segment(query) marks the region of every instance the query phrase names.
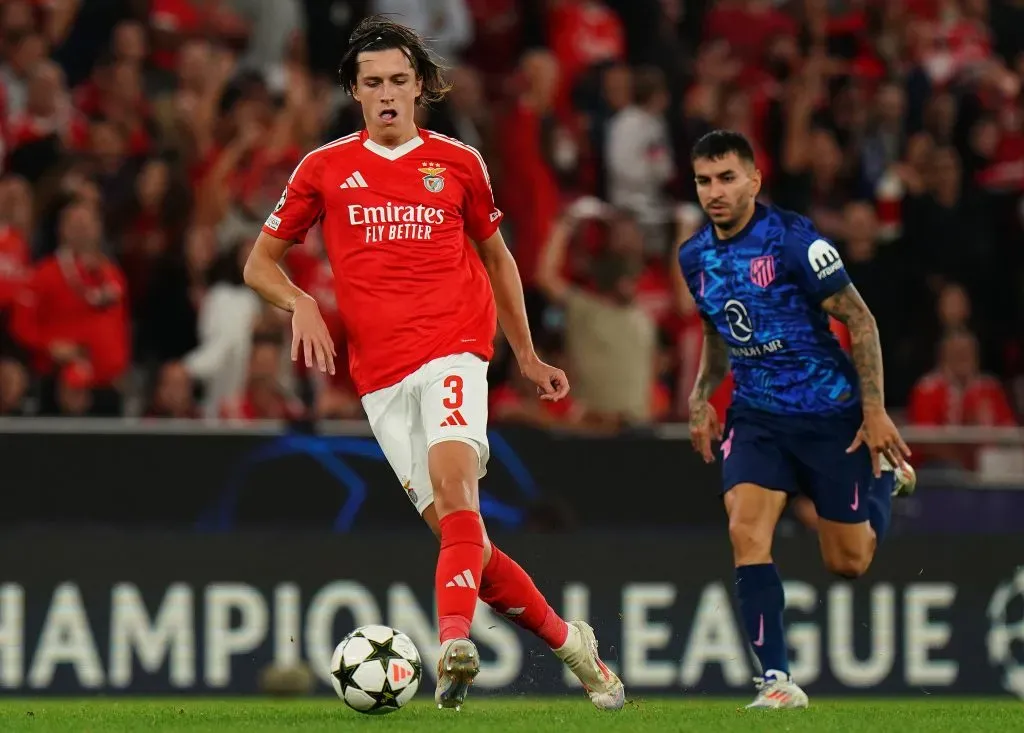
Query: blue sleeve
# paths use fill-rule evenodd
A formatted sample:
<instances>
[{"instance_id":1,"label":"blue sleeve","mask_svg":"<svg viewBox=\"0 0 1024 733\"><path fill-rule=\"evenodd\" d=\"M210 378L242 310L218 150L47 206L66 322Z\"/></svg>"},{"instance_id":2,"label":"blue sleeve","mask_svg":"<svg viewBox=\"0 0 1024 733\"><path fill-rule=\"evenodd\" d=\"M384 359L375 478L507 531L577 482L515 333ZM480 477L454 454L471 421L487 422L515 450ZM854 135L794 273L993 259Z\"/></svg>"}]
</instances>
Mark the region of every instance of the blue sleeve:
<instances>
[{"instance_id":1,"label":"blue sleeve","mask_svg":"<svg viewBox=\"0 0 1024 733\"><path fill-rule=\"evenodd\" d=\"M698 272L700 266L698 258L694 257L690 254L694 248L689 242L684 242L679 251L678 264L681 270L684 281L689 291L690 295L694 300L696 304L698 312L703 316L702 299L700 292L700 275Z\"/></svg>"},{"instance_id":2,"label":"blue sleeve","mask_svg":"<svg viewBox=\"0 0 1024 733\"><path fill-rule=\"evenodd\" d=\"M819 234L810 223L805 220L789 228L786 237L784 249L788 267L794 275L797 285L817 302L821 302L852 282L838 251L834 245Z\"/></svg>"}]
</instances>

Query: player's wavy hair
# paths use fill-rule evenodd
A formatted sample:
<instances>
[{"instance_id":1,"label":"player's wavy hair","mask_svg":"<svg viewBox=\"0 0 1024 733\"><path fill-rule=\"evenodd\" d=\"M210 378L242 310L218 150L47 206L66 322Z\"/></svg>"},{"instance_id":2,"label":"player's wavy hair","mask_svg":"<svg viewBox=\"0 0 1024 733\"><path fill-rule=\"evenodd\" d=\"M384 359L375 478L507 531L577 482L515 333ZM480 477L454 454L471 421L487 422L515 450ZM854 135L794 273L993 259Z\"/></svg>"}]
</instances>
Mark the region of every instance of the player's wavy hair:
<instances>
[{"instance_id":1,"label":"player's wavy hair","mask_svg":"<svg viewBox=\"0 0 1024 733\"><path fill-rule=\"evenodd\" d=\"M415 102L422 106L441 101L453 86L444 78L445 68L428 49L422 37L411 29L395 22L383 15L373 15L360 22L350 35L348 48L340 63L338 73L341 86L351 95L355 89L358 73L358 55L363 52L398 49L408 58L418 78L422 80L422 92Z\"/></svg>"}]
</instances>

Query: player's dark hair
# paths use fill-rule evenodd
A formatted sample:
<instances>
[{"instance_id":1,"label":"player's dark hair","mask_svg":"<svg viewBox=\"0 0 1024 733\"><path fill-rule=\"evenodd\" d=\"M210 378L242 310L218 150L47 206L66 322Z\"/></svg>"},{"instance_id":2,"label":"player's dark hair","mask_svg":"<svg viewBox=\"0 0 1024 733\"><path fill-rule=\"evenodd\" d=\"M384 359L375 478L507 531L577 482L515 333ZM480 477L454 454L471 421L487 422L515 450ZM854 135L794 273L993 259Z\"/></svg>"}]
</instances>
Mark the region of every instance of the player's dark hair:
<instances>
[{"instance_id":1,"label":"player's dark hair","mask_svg":"<svg viewBox=\"0 0 1024 733\"><path fill-rule=\"evenodd\" d=\"M410 28L397 23L382 15L373 15L360 22L350 35L348 47L340 63L338 73L341 86L350 94L355 90L358 73L358 55L363 52L398 49L407 57L418 78L422 80L422 92L416 101L419 106L441 101L451 88L451 84L444 79L445 67L436 60L420 36Z\"/></svg>"},{"instance_id":2,"label":"player's dark hair","mask_svg":"<svg viewBox=\"0 0 1024 733\"><path fill-rule=\"evenodd\" d=\"M701 159L716 160L723 158L731 153L735 153L741 160L751 164L755 162L753 147L747 138L741 133L729 130L719 129L707 133L696 142L691 151L691 162Z\"/></svg>"}]
</instances>

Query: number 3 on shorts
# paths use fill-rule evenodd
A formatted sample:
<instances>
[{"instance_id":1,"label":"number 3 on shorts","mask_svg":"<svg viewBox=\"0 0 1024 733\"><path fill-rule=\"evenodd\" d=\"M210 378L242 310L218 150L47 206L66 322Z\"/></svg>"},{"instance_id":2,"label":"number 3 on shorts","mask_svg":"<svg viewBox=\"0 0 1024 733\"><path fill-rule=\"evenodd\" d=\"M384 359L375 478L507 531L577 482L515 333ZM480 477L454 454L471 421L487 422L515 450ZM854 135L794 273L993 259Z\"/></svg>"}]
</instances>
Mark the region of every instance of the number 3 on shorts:
<instances>
[{"instance_id":1,"label":"number 3 on shorts","mask_svg":"<svg viewBox=\"0 0 1024 733\"><path fill-rule=\"evenodd\" d=\"M462 407L464 398L463 391L464 384L463 379L460 375L453 374L447 377L444 382L445 389L450 390L451 395L445 397L442 401L443 406L450 410L455 410Z\"/></svg>"}]
</instances>

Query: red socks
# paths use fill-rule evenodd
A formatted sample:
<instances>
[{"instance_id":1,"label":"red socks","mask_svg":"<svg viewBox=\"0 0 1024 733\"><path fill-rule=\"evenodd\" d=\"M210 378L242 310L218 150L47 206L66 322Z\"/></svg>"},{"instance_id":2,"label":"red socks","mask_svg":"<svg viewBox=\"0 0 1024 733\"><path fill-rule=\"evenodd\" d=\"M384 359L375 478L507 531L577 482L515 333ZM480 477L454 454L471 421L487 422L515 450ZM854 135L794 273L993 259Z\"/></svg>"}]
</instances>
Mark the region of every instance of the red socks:
<instances>
[{"instance_id":1,"label":"red socks","mask_svg":"<svg viewBox=\"0 0 1024 733\"><path fill-rule=\"evenodd\" d=\"M473 511L465 510L452 513L440 519L441 547L438 559L435 578L440 638L442 644L452 639L469 637L481 580L484 550L482 525L479 514Z\"/></svg>"},{"instance_id":2,"label":"red socks","mask_svg":"<svg viewBox=\"0 0 1024 733\"><path fill-rule=\"evenodd\" d=\"M492 543L490 561L483 571L479 594L480 599L513 622L537 635L554 650L565 644L568 633L567 624L549 605L528 574L514 561Z\"/></svg>"},{"instance_id":3,"label":"red socks","mask_svg":"<svg viewBox=\"0 0 1024 733\"><path fill-rule=\"evenodd\" d=\"M452 639L469 637L477 597L518 625L534 633L553 649L564 646L568 635L568 625L550 606L523 568L492 544L490 560L486 568L482 568L484 551L482 526L478 513L466 510L452 513L440 519L441 545L435 578L439 622L440 640L442 644Z\"/></svg>"}]
</instances>

